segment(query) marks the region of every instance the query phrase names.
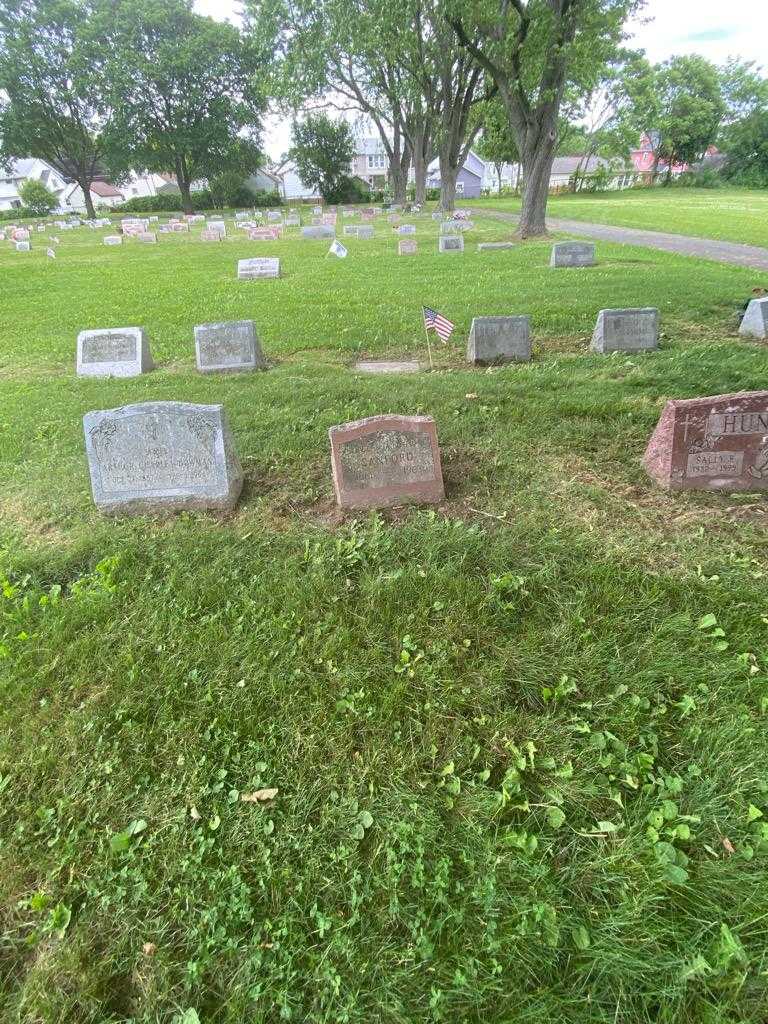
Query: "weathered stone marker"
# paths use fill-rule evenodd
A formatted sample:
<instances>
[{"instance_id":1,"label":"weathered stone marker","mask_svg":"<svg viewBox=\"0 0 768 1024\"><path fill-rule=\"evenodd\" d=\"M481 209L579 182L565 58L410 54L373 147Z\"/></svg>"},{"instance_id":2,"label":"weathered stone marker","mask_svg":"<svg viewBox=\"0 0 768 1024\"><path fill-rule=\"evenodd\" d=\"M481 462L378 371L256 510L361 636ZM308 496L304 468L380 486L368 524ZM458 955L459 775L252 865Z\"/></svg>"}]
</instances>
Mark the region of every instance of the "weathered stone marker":
<instances>
[{"instance_id":1,"label":"weathered stone marker","mask_svg":"<svg viewBox=\"0 0 768 1024\"><path fill-rule=\"evenodd\" d=\"M333 239L335 236L335 229L333 226L320 224L318 225L309 226L301 228L302 237L306 239Z\"/></svg>"},{"instance_id":2,"label":"weathered stone marker","mask_svg":"<svg viewBox=\"0 0 768 1024\"><path fill-rule=\"evenodd\" d=\"M446 235L441 235L438 240L439 242L439 252L443 253L464 252L464 238L460 235L456 236Z\"/></svg>"},{"instance_id":3,"label":"weathered stone marker","mask_svg":"<svg viewBox=\"0 0 768 1024\"><path fill-rule=\"evenodd\" d=\"M381 360L366 361L359 361L354 364L354 370L363 373L382 374L386 375L391 374L408 374L420 372L421 367L418 361L403 361Z\"/></svg>"},{"instance_id":4,"label":"weathered stone marker","mask_svg":"<svg viewBox=\"0 0 768 1024\"><path fill-rule=\"evenodd\" d=\"M226 236L226 223L222 220L210 220L207 224L207 230L219 232L221 235Z\"/></svg>"},{"instance_id":5,"label":"weathered stone marker","mask_svg":"<svg viewBox=\"0 0 768 1024\"><path fill-rule=\"evenodd\" d=\"M523 362L531 360L531 333L529 316L489 316L473 318L471 326L466 355L467 362L477 365L491 365L512 362Z\"/></svg>"},{"instance_id":6,"label":"weathered stone marker","mask_svg":"<svg viewBox=\"0 0 768 1024\"><path fill-rule=\"evenodd\" d=\"M105 236L103 240L104 245L109 246L113 246L122 245L122 236Z\"/></svg>"},{"instance_id":7,"label":"weathered stone marker","mask_svg":"<svg viewBox=\"0 0 768 1024\"><path fill-rule=\"evenodd\" d=\"M672 400L667 403L644 456L644 464L649 474L664 487L674 490L768 491L768 391L739 393L686 400Z\"/></svg>"},{"instance_id":8,"label":"weathered stone marker","mask_svg":"<svg viewBox=\"0 0 768 1024\"><path fill-rule=\"evenodd\" d=\"M151 244L157 243L157 236L155 232L142 231L136 234L137 239L140 243Z\"/></svg>"},{"instance_id":9,"label":"weathered stone marker","mask_svg":"<svg viewBox=\"0 0 768 1024\"><path fill-rule=\"evenodd\" d=\"M657 349L659 336L659 310L654 308L643 308L639 309L609 309L600 311L591 344L593 350L600 353L621 352L637 352Z\"/></svg>"},{"instance_id":10,"label":"weathered stone marker","mask_svg":"<svg viewBox=\"0 0 768 1024\"><path fill-rule=\"evenodd\" d=\"M402 236L415 235L417 231L416 225L408 224L401 224L397 229L397 233Z\"/></svg>"},{"instance_id":11,"label":"weathered stone marker","mask_svg":"<svg viewBox=\"0 0 768 1024\"><path fill-rule=\"evenodd\" d=\"M266 364L256 332L254 322L249 320L196 325L194 329L197 367L201 373L244 371L266 369Z\"/></svg>"},{"instance_id":12,"label":"weathered stone marker","mask_svg":"<svg viewBox=\"0 0 768 1024\"><path fill-rule=\"evenodd\" d=\"M511 242L494 242L490 243L479 243L477 246L477 251L480 252L502 250L509 250L515 248L515 244Z\"/></svg>"},{"instance_id":13,"label":"weathered stone marker","mask_svg":"<svg viewBox=\"0 0 768 1024\"><path fill-rule=\"evenodd\" d=\"M417 254L417 241L410 239L404 239L399 241L398 246L398 256Z\"/></svg>"},{"instance_id":14,"label":"weathered stone marker","mask_svg":"<svg viewBox=\"0 0 768 1024\"><path fill-rule=\"evenodd\" d=\"M114 409L87 413L83 421L93 497L97 506L106 514L123 515L172 512L188 509L230 510L235 506L243 485L243 474L223 407L179 402L147 402Z\"/></svg>"},{"instance_id":15,"label":"weathered stone marker","mask_svg":"<svg viewBox=\"0 0 768 1024\"><path fill-rule=\"evenodd\" d=\"M345 225L343 228L343 235L349 237L358 235L359 225Z\"/></svg>"},{"instance_id":16,"label":"weathered stone marker","mask_svg":"<svg viewBox=\"0 0 768 1024\"><path fill-rule=\"evenodd\" d=\"M238 279L247 280L265 278L280 278L280 258L252 258L238 261Z\"/></svg>"},{"instance_id":17,"label":"weathered stone marker","mask_svg":"<svg viewBox=\"0 0 768 1024\"><path fill-rule=\"evenodd\" d=\"M762 298L751 301L743 318L739 331L741 336L758 339L768 339L768 298Z\"/></svg>"},{"instance_id":18,"label":"weathered stone marker","mask_svg":"<svg viewBox=\"0 0 768 1024\"><path fill-rule=\"evenodd\" d=\"M78 376L99 377L132 377L140 375L153 369L154 363L151 355L148 337L143 329L138 327L87 330L79 333L77 339L77 350L76 371Z\"/></svg>"},{"instance_id":19,"label":"weathered stone marker","mask_svg":"<svg viewBox=\"0 0 768 1024\"><path fill-rule=\"evenodd\" d=\"M27 252L31 251L31 243L27 240L22 240L15 243L15 248L17 252Z\"/></svg>"},{"instance_id":20,"label":"weathered stone marker","mask_svg":"<svg viewBox=\"0 0 768 1024\"><path fill-rule=\"evenodd\" d=\"M456 232L463 232L468 227L465 221L454 219L449 219L441 222L440 227L440 234L452 234Z\"/></svg>"},{"instance_id":21,"label":"weathered stone marker","mask_svg":"<svg viewBox=\"0 0 768 1024\"><path fill-rule=\"evenodd\" d=\"M596 265L596 248L594 244L581 242L561 242L554 245L551 252L550 267L554 268L577 267L588 267Z\"/></svg>"},{"instance_id":22,"label":"weathered stone marker","mask_svg":"<svg viewBox=\"0 0 768 1024\"><path fill-rule=\"evenodd\" d=\"M338 504L343 508L383 507L413 503L440 503L445 497L435 420L431 417L417 416L380 415L330 428L333 479Z\"/></svg>"},{"instance_id":23,"label":"weathered stone marker","mask_svg":"<svg viewBox=\"0 0 768 1024\"><path fill-rule=\"evenodd\" d=\"M375 228L371 225L365 224L361 224L357 230L357 236L358 240L373 240Z\"/></svg>"},{"instance_id":24,"label":"weathered stone marker","mask_svg":"<svg viewBox=\"0 0 768 1024\"><path fill-rule=\"evenodd\" d=\"M224 236L220 231L209 228L206 228L201 231L200 237L201 241L211 241L220 242L224 240Z\"/></svg>"}]
</instances>

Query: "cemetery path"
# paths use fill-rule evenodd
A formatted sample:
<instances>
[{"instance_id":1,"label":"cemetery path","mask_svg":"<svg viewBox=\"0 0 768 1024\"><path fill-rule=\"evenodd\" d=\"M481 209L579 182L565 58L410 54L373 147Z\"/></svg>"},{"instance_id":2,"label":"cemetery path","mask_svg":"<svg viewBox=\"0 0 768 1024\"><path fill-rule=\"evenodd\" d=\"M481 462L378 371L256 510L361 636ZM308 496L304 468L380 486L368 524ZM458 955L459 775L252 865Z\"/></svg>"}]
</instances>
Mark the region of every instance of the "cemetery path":
<instances>
[{"instance_id":1,"label":"cemetery path","mask_svg":"<svg viewBox=\"0 0 768 1024\"><path fill-rule=\"evenodd\" d=\"M555 218L547 218L549 229L592 239L660 249L664 251L748 267L768 272L768 249L749 245L689 236ZM483 212L487 215L510 223L517 223L518 215L488 209Z\"/></svg>"}]
</instances>

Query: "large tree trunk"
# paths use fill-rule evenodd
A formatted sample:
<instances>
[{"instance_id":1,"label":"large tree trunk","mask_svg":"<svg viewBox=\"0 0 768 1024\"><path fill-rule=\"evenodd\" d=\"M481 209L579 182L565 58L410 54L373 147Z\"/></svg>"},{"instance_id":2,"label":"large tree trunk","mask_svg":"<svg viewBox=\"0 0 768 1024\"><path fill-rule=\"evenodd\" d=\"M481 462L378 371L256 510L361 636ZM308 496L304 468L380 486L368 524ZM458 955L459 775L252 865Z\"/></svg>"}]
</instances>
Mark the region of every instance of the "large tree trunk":
<instances>
[{"instance_id":1,"label":"large tree trunk","mask_svg":"<svg viewBox=\"0 0 768 1024\"><path fill-rule=\"evenodd\" d=\"M501 196L502 192L502 179L503 163L501 164L498 163L494 165L497 172L498 182L498 195Z\"/></svg>"},{"instance_id":2,"label":"large tree trunk","mask_svg":"<svg viewBox=\"0 0 768 1024\"><path fill-rule=\"evenodd\" d=\"M395 154L390 162L390 177L393 193L393 199L395 204L404 205L407 197L407 186L411 160L411 156L407 144L400 155Z\"/></svg>"},{"instance_id":3,"label":"large tree trunk","mask_svg":"<svg viewBox=\"0 0 768 1024\"><path fill-rule=\"evenodd\" d=\"M90 181L85 177L77 178L77 183L83 193L87 216L91 220L96 219L96 215L92 198L90 191Z\"/></svg>"},{"instance_id":4,"label":"large tree trunk","mask_svg":"<svg viewBox=\"0 0 768 1024\"><path fill-rule=\"evenodd\" d=\"M415 203L422 207L426 200L426 195L427 163L423 153L418 148L414 154L415 190Z\"/></svg>"},{"instance_id":5,"label":"large tree trunk","mask_svg":"<svg viewBox=\"0 0 768 1024\"><path fill-rule=\"evenodd\" d=\"M459 168L448 164L441 154L440 163L441 189L440 200L440 206L443 211L450 212L455 209L456 187Z\"/></svg>"},{"instance_id":6,"label":"large tree trunk","mask_svg":"<svg viewBox=\"0 0 768 1024\"><path fill-rule=\"evenodd\" d=\"M193 205L191 200L190 189L190 183L178 177L177 182L181 195L182 205L182 209L184 213L190 215L194 213Z\"/></svg>"},{"instance_id":7,"label":"large tree trunk","mask_svg":"<svg viewBox=\"0 0 768 1024\"><path fill-rule=\"evenodd\" d=\"M555 151L555 142L553 138L539 146L531 145L524 155L523 160L524 185L521 214L518 231L521 238L533 237L546 234L546 213L549 194L552 167Z\"/></svg>"}]
</instances>

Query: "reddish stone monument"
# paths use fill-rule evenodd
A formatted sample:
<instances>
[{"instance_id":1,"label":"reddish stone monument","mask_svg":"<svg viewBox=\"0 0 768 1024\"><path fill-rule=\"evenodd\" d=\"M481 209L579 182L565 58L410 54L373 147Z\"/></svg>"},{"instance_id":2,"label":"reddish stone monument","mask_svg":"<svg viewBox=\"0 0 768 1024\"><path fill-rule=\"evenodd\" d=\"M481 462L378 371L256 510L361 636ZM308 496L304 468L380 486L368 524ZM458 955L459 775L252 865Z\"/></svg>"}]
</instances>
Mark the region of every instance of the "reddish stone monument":
<instances>
[{"instance_id":1,"label":"reddish stone monument","mask_svg":"<svg viewBox=\"0 0 768 1024\"><path fill-rule=\"evenodd\" d=\"M338 504L343 508L383 507L415 503L440 503L445 497L435 420L431 417L417 416L381 415L330 428L333 480Z\"/></svg>"},{"instance_id":2,"label":"reddish stone monument","mask_svg":"<svg viewBox=\"0 0 768 1024\"><path fill-rule=\"evenodd\" d=\"M664 487L675 490L768 491L768 390L668 402L645 453L644 464L649 474Z\"/></svg>"}]
</instances>

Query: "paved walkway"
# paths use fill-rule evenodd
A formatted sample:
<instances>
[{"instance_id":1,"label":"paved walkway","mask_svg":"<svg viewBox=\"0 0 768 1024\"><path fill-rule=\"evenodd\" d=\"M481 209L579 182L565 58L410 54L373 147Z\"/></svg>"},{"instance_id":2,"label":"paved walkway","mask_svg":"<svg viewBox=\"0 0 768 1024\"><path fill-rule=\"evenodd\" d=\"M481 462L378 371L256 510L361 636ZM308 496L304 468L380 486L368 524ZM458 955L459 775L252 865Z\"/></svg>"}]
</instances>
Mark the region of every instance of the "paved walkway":
<instances>
[{"instance_id":1,"label":"paved walkway","mask_svg":"<svg viewBox=\"0 0 768 1024\"><path fill-rule=\"evenodd\" d=\"M555 231L616 243L656 248L664 251L748 267L768 272L768 249L748 245L688 236L554 218L547 217L548 227ZM517 215L486 209L483 214L515 224L519 219Z\"/></svg>"}]
</instances>

